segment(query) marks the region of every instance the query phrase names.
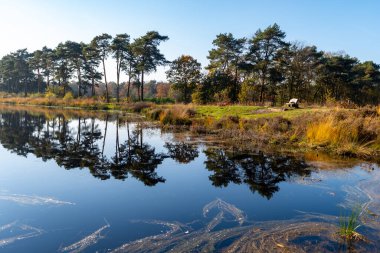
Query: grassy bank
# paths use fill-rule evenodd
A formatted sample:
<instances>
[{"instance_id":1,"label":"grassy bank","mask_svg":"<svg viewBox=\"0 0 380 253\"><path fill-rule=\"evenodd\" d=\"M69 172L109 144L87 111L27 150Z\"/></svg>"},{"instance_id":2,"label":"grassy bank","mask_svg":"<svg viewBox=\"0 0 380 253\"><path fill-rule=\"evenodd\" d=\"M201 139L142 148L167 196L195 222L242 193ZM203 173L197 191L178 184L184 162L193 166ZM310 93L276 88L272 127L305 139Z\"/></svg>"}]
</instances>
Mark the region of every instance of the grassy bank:
<instances>
[{"instance_id":1,"label":"grassy bank","mask_svg":"<svg viewBox=\"0 0 380 253\"><path fill-rule=\"evenodd\" d=\"M312 108L283 111L279 108L272 108L241 106L227 106L223 108L216 106L183 106L177 105L168 107L157 107L144 111L151 119L160 121L162 125L167 126L179 125L186 126L194 133L201 134L213 134L219 139L245 149L268 149L289 152L302 152L314 150L351 157L358 157L368 159L377 159L380 155L380 109L375 107L367 107L354 109L332 108Z\"/></svg>"},{"instance_id":2,"label":"grassy bank","mask_svg":"<svg viewBox=\"0 0 380 253\"><path fill-rule=\"evenodd\" d=\"M367 107L354 109L332 108L324 108L320 107L289 110L259 106L229 105L225 106L211 105L184 105L176 104L160 105L149 102L129 103L125 102L115 103L106 103L100 100L90 98L82 99L36 98L27 98L13 97L11 98L0 98L0 103L15 105L53 106L58 108L71 107L93 110L118 110L143 114L152 120L157 121L164 127L181 127L189 130L196 134L209 134L219 139L244 149L267 149L291 152L302 152L316 150L345 156L367 158L376 158L380 156L380 107Z\"/></svg>"}]
</instances>

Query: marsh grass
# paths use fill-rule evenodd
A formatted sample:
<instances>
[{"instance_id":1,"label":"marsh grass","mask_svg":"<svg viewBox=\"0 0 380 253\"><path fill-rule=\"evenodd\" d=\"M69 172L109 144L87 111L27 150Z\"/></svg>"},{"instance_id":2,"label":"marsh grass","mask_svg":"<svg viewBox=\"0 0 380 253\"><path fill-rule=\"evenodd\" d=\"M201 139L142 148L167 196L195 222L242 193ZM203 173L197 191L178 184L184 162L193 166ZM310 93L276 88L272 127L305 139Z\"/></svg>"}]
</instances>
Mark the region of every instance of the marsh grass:
<instances>
[{"instance_id":1,"label":"marsh grass","mask_svg":"<svg viewBox=\"0 0 380 253\"><path fill-rule=\"evenodd\" d=\"M360 226L360 221L359 219L361 211L361 209L359 206L354 208L348 216L343 213L341 213L339 220L339 235L343 238L347 240L364 240L363 236L358 233L357 230L361 225Z\"/></svg>"},{"instance_id":2,"label":"marsh grass","mask_svg":"<svg viewBox=\"0 0 380 253\"><path fill-rule=\"evenodd\" d=\"M360 156L364 157L368 156L372 156L374 152L378 152L378 148L380 145L380 118L377 112L377 108L371 108L370 107L352 110L344 109L336 109L325 113L313 115L308 121L305 134L307 142L312 145L322 147L328 147L334 150L339 154L349 156Z\"/></svg>"}]
</instances>

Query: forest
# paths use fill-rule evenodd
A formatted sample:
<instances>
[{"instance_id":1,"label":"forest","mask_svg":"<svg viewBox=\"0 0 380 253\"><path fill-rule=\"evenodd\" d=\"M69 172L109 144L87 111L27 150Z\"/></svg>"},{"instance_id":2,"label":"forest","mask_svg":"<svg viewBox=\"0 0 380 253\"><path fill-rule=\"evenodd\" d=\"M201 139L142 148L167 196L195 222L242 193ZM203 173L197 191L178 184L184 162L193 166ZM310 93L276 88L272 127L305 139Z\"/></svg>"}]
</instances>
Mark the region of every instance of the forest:
<instances>
[{"instance_id":1,"label":"forest","mask_svg":"<svg viewBox=\"0 0 380 253\"><path fill-rule=\"evenodd\" d=\"M380 65L372 61L363 62L343 52L326 52L318 50L316 46L286 41L286 34L276 23L264 29L258 29L251 38L236 38L230 33L219 34L212 42L213 47L209 50L207 66L202 67L198 60L186 54L170 61L160 52L159 45L170 39L156 31L150 31L140 37L133 39L126 33L113 36L106 33L96 36L88 43L70 41L62 42L55 48L44 47L33 52L23 48L2 57L0 61L0 91L18 96L73 97L98 97L107 102L134 101L142 101L148 99L165 99L165 101L202 104L219 103L233 104L237 103L252 104L282 105L294 97L301 99L302 103L311 104L341 103L357 105L380 104ZM167 74L167 82L146 81L146 75L156 71L158 66L168 66ZM106 64L112 59L116 64L115 72L116 80L107 80ZM121 76L126 76L128 80L121 80Z\"/></svg>"}]
</instances>

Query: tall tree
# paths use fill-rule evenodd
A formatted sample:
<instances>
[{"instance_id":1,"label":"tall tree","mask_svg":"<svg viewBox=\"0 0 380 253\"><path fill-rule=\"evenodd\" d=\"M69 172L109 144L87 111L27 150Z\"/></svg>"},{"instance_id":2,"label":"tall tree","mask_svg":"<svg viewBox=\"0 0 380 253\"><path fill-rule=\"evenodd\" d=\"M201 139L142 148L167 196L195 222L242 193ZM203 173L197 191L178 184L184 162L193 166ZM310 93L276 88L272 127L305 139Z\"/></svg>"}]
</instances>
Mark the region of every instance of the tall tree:
<instances>
[{"instance_id":1,"label":"tall tree","mask_svg":"<svg viewBox=\"0 0 380 253\"><path fill-rule=\"evenodd\" d=\"M129 44L127 48L125 56L125 60L122 62L121 67L128 77L127 88L127 97L128 101L130 101L130 97L131 83L132 79L138 79L139 74L138 71L137 67L136 58L132 50L132 44Z\"/></svg>"},{"instance_id":2,"label":"tall tree","mask_svg":"<svg viewBox=\"0 0 380 253\"><path fill-rule=\"evenodd\" d=\"M231 76L234 81L231 83L229 92L231 101L236 102L238 97L239 89L239 83L240 79L239 72L240 67L243 63L244 57L243 53L245 48L246 38L235 39L231 33L225 33L223 34L219 34L213 42L214 47L209 53L208 59L210 60L210 64L205 68L212 72L218 71Z\"/></svg>"},{"instance_id":3,"label":"tall tree","mask_svg":"<svg viewBox=\"0 0 380 253\"><path fill-rule=\"evenodd\" d=\"M31 58L31 54L29 53L28 53L27 49L20 49L13 53L11 53L11 58L13 62L13 68L11 76L14 80L17 88L16 91L20 93L21 89L23 87L25 98L30 88L29 86L32 82L34 76L31 68L29 63Z\"/></svg>"},{"instance_id":4,"label":"tall tree","mask_svg":"<svg viewBox=\"0 0 380 253\"><path fill-rule=\"evenodd\" d=\"M68 47L67 49L67 44L61 43L60 42L55 50L56 67L55 65L55 77L58 81L59 86L63 87L63 96L65 93L69 83L69 80L72 74L72 66L70 63L70 53Z\"/></svg>"},{"instance_id":5,"label":"tall tree","mask_svg":"<svg viewBox=\"0 0 380 253\"><path fill-rule=\"evenodd\" d=\"M327 98L336 101L349 99L350 87L355 79L356 75L354 68L358 63L358 58L353 58L347 55L335 54L325 54L323 60L324 62L323 67L319 70L316 82L320 88L317 93L320 97L320 102L326 102Z\"/></svg>"},{"instance_id":6,"label":"tall tree","mask_svg":"<svg viewBox=\"0 0 380 253\"><path fill-rule=\"evenodd\" d=\"M100 53L99 55L99 50L92 45L90 44L91 45L86 45L83 47L84 63L84 70L85 74L84 75L85 79L89 81L91 85L91 95L95 97L95 91L96 81L100 80L102 76L102 74L97 70L100 64L101 60Z\"/></svg>"},{"instance_id":7,"label":"tall tree","mask_svg":"<svg viewBox=\"0 0 380 253\"><path fill-rule=\"evenodd\" d=\"M367 62L360 63L354 66L353 70L355 74L355 78L353 81L352 90L350 96L353 102L361 105L369 103L376 104L380 104L380 65L375 63L371 61L365 61Z\"/></svg>"},{"instance_id":8,"label":"tall tree","mask_svg":"<svg viewBox=\"0 0 380 253\"><path fill-rule=\"evenodd\" d=\"M71 64L76 71L76 75L78 79L78 84L77 82L78 88L78 97L81 97L82 93L82 67L84 66L85 58L84 60L83 49L84 45L80 43L69 41L65 42L65 44L67 50L69 59Z\"/></svg>"},{"instance_id":9,"label":"tall tree","mask_svg":"<svg viewBox=\"0 0 380 253\"><path fill-rule=\"evenodd\" d=\"M130 36L127 34L117 34L113 39L111 44L110 47L114 57L116 61L116 94L117 102L121 101L120 100L119 98L120 94L120 76L121 70L126 61L127 61L130 54L128 51L130 50Z\"/></svg>"},{"instance_id":10,"label":"tall tree","mask_svg":"<svg viewBox=\"0 0 380 253\"><path fill-rule=\"evenodd\" d=\"M183 102L187 103L191 102L191 95L194 90L196 86L201 80L202 75L201 74L201 64L197 60L192 57L188 55L182 55L170 64L170 69L166 72L168 80L172 83L174 89L180 91L183 97L182 100Z\"/></svg>"},{"instance_id":11,"label":"tall tree","mask_svg":"<svg viewBox=\"0 0 380 253\"><path fill-rule=\"evenodd\" d=\"M45 75L46 81L46 86L49 87L50 85L50 77L54 71L55 57L55 52L51 49L44 46L42 49L42 53L41 57L42 63L42 73L44 77Z\"/></svg>"},{"instance_id":12,"label":"tall tree","mask_svg":"<svg viewBox=\"0 0 380 253\"><path fill-rule=\"evenodd\" d=\"M37 92L40 93L41 87L41 78L42 80L41 74L41 70L43 66L43 61L42 57L43 53L41 50L38 50L34 51L30 58L29 64L30 64L32 70L36 71L37 73Z\"/></svg>"},{"instance_id":13,"label":"tall tree","mask_svg":"<svg viewBox=\"0 0 380 253\"><path fill-rule=\"evenodd\" d=\"M296 42L285 48L280 53L279 59L281 63L281 70L284 80L282 87L280 87L281 100L281 104L294 97L301 97L305 100L312 100L312 86L316 78L317 69L321 67L321 58L323 53L318 51L315 46L304 46L300 43Z\"/></svg>"},{"instance_id":14,"label":"tall tree","mask_svg":"<svg viewBox=\"0 0 380 253\"><path fill-rule=\"evenodd\" d=\"M161 42L169 40L168 36L161 36L158 32L154 31L148 31L145 35L141 37L136 39L132 44L132 51L136 59L136 69L140 72L141 76L141 94L140 98L143 102L144 96L144 75L156 70L158 66L168 63L163 54L161 54L158 48Z\"/></svg>"},{"instance_id":15,"label":"tall tree","mask_svg":"<svg viewBox=\"0 0 380 253\"><path fill-rule=\"evenodd\" d=\"M111 35L104 33L101 35L97 36L92 40L91 45L99 51L99 53L103 68L103 72L106 89L106 99L108 103L109 101L108 84L107 80L105 64L105 61L110 53L111 49L110 50L110 45L112 37Z\"/></svg>"},{"instance_id":16,"label":"tall tree","mask_svg":"<svg viewBox=\"0 0 380 253\"><path fill-rule=\"evenodd\" d=\"M272 80L276 80L278 78L275 78L278 73L276 71L276 62L279 51L288 45L284 40L285 36L285 32L281 31L280 27L276 23L268 27L263 31L260 29L256 32L254 36L249 42L249 51L247 57L248 62L251 66L252 73L258 81L260 86L260 96L259 101L262 102L264 101L264 92L266 87L270 85Z\"/></svg>"}]
</instances>

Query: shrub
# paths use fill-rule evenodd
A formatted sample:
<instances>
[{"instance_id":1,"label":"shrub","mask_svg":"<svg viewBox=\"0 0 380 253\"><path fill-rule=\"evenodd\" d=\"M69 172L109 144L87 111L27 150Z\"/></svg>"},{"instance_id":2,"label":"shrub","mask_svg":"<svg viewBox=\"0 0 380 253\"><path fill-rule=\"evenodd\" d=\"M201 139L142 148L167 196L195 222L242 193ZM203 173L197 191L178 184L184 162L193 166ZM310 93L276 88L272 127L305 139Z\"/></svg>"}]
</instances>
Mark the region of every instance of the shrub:
<instances>
[{"instance_id":1,"label":"shrub","mask_svg":"<svg viewBox=\"0 0 380 253\"><path fill-rule=\"evenodd\" d=\"M191 118L195 117L196 112L192 107L183 105L175 105L177 106L167 108L162 110L159 114L159 118L160 122L164 125L183 125L190 126L192 122Z\"/></svg>"},{"instance_id":2,"label":"shrub","mask_svg":"<svg viewBox=\"0 0 380 253\"><path fill-rule=\"evenodd\" d=\"M148 102L137 102L133 104L132 104L130 108L131 111L133 112L140 113L142 110L152 107L152 104Z\"/></svg>"},{"instance_id":3,"label":"shrub","mask_svg":"<svg viewBox=\"0 0 380 253\"><path fill-rule=\"evenodd\" d=\"M51 98L56 98L56 94L50 91L48 91L45 93L45 97L50 99Z\"/></svg>"},{"instance_id":4,"label":"shrub","mask_svg":"<svg viewBox=\"0 0 380 253\"><path fill-rule=\"evenodd\" d=\"M67 92L63 98L64 101L70 101L74 99L74 97L72 93L73 92Z\"/></svg>"}]
</instances>

